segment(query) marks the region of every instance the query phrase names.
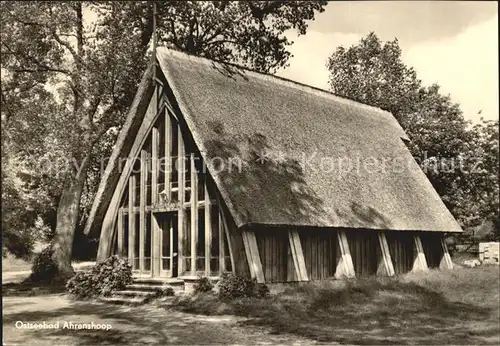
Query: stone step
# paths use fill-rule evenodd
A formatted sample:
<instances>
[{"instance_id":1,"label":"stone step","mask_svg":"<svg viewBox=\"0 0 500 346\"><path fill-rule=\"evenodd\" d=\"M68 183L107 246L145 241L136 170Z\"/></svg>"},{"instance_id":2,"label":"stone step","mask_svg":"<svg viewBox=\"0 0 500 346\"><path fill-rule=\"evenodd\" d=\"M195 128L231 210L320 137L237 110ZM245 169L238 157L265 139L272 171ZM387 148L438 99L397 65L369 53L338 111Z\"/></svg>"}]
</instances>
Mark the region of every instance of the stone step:
<instances>
[{"instance_id":1,"label":"stone step","mask_svg":"<svg viewBox=\"0 0 500 346\"><path fill-rule=\"evenodd\" d=\"M147 301L149 297L131 297L117 296L113 296L111 297L103 297L99 298L99 301L110 304L123 305L128 305L135 306L143 304Z\"/></svg>"},{"instance_id":2,"label":"stone step","mask_svg":"<svg viewBox=\"0 0 500 346\"><path fill-rule=\"evenodd\" d=\"M184 290L184 285L176 285L172 286L168 285L161 285L163 286L158 285L138 284L132 284L126 286L126 290L129 291L134 291L151 292L155 292L159 290L165 289L167 287L172 287L173 291L175 292L179 292Z\"/></svg>"},{"instance_id":3,"label":"stone step","mask_svg":"<svg viewBox=\"0 0 500 346\"><path fill-rule=\"evenodd\" d=\"M117 291L113 293L115 297L116 296L122 297L123 296L130 297L150 297L155 295L155 291L150 291L134 290L130 290L126 289L126 290Z\"/></svg>"},{"instance_id":4,"label":"stone step","mask_svg":"<svg viewBox=\"0 0 500 346\"><path fill-rule=\"evenodd\" d=\"M170 279L166 279L144 278L134 278L133 280L133 284L147 285L154 286L172 286L170 287L179 286L183 286L184 284L184 280L174 279L176 278Z\"/></svg>"}]
</instances>

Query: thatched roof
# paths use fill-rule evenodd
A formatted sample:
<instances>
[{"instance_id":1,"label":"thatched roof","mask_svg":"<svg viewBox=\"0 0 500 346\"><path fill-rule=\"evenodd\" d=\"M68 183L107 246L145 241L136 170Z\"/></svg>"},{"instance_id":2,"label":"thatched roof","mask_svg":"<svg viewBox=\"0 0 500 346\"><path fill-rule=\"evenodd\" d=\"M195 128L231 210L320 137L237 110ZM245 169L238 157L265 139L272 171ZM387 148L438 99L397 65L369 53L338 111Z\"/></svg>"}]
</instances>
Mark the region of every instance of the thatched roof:
<instances>
[{"instance_id":1,"label":"thatched roof","mask_svg":"<svg viewBox=\"0 0 500 346\"><path fill-rule=\"evenodd\" d=\"M285 225L453 232L461 229L411 155L404 142L408 138L394 117L388 112L336 96L329 92L287 80L188 55L159 47L157 58L182 114L227 206L239 227L249 224ZM227 164L230 158L242 161L242 169L220 170L220 158Z\"/></svg>"}]
</instances>

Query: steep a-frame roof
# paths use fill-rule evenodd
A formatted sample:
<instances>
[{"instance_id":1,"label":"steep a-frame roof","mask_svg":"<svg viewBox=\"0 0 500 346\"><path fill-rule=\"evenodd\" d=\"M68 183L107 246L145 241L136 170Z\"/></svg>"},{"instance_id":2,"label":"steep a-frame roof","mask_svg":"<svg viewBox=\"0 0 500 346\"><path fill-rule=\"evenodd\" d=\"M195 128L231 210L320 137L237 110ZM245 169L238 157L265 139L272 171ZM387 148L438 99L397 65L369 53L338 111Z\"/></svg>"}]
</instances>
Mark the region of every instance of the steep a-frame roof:
<instances>
[{"instance_id":1,"label":"steep a-frame roof","mask_svg":"<svg viewBox=\"0 0 500 346\"><path fill-rule=\"evenodd\" d=\"M255 224L308 226L456 232L461 229L411 155L403 140L409 139L394 117L388 112L336 96L329 92L276 77L165 49L158 48L157 58L175 99L214 180L237 225Z\"/></svg>"}]
</instances>

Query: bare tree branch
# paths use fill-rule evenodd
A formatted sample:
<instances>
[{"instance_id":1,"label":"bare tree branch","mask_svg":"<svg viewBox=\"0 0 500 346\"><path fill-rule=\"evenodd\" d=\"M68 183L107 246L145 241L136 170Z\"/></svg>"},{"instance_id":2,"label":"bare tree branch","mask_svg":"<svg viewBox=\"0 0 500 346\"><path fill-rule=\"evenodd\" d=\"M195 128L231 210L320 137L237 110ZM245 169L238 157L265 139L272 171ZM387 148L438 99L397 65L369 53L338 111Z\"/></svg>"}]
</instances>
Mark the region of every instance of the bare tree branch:
<instances>
[{"instance_id":1,"label":"bare tree branch","mask_svg":"<svg viewBox=\"0 0 500 346\"><path fill-rule=\"evenodd\" d=\"M52 29L51 34L55 41L67 49L73 57L76 63L83 67L85 67L85 65L82 59L78 53L74 50L70 43L67 42L61 39L54 29L53 31Z\"/></svg>"}]
</instances>

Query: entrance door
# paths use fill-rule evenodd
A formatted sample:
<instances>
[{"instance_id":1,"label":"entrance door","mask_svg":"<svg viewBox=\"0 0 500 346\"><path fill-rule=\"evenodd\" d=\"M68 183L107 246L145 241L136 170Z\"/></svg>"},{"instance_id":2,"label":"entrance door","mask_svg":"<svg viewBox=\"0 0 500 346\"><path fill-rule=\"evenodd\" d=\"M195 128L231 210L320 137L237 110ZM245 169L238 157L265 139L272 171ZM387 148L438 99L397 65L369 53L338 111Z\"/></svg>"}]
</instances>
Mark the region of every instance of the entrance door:
<instances>
[{"instance_id":1,"label":"entrance door","mask_svg":"<svg viewBox=\"0 0 500 346\"><path fill-rule=\"evenodd\" d=\"M178 230L177 223L178 221L177 212L170 212L166 213L161 213L155 214L156 219L159 226L156 231L159 232L158 237L154 238L158 240L157 248L158 258L159 263L154 267L159 269L153 273L153 276L172 277L177 277L178 273L177 269L178 257L177 248L178 250Z\"/></svg>"},{"instance_id":2,"label":"entrance door","mask_svg":"<svg viewBox=\"0 0 500 346\"><path fill-rule=\"evenodd\" d=\"M178 216L176 211L174 212L148 213L145 224L144 230L141 237L138 214L133 215L132 223L135 227L128 227L128 217L122 217L124 225L124 236L126 240L125 245L128 248L121 252L127 254L133 270L134 276L143 277L178 277L178 226L177 228Z\"/></svg>"}]
</instances>

